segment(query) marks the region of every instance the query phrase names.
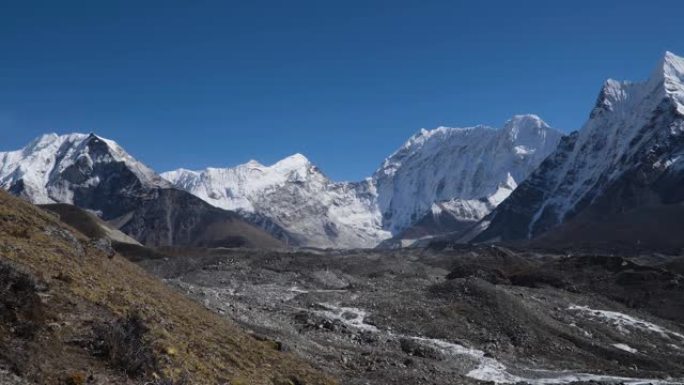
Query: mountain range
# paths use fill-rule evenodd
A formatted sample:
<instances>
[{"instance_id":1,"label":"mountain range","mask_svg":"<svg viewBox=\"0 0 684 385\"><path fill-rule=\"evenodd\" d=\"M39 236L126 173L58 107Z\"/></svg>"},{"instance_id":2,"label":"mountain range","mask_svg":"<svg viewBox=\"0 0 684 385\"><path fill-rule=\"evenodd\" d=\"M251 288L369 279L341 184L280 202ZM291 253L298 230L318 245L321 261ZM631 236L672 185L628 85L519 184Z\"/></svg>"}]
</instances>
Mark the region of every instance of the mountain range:
<instances>
[{"instance_id":1,"label":"mountain range","mask_svg":"<svg viewBox=\"0 0 684 385\"><path fill-rule=\"evenodd\" d=\"M303 155L295 154L269 166L253 160L233 168L208 168L197 171L182 169L158 174L134 158L115 142L92 134L44 135L17 151L0 153L0 187L36 203L69 203L85 208L142 243L155 246L170 245L280 247L284 245L324 248L347 248L408 245L422 239L445 238L459 242L504 242L539 239L556 242L619 240L625 238L638 244L659 243L658 234L667 234L681 227L676 215L660 224L663 230L645 220L654 212L679 213L684 199L684 168L680 159L684 151L684 59L667 52L649 79L638 83L607 80L586 123L580 130L564 136L534 115L515 115L500 129L483 126L421 130L381 163L380 167L366 179L356 182L334 182Z\"/></svg>"},{"instance_id":2,"label":"mountain range","mask_svg":"<svg viewBox=\"0 0 684 385\"><path fill-rule=\"evenodd\" d=\"M561 134L532 114L512 117L501 130L485 126L462 128L441 127L433 130L422 130L386 159L373 175L360 182L333 182L301 154L296 154L268 167L254 161L232 168L210 168L199 171L179 170L163 173L166 180L218 207L238 211L246 217L261 218L287 231L287 239L299 245L322 247L372 247L389 238L420 235L430 235L468 227L489 213L555 148Z\"/></svg>"},{"instance_id":3,"label":"mountain range","mask_svg":"<svg viewBox=\"0 0 684 385\"><path fill-rule=\"evenodd\" d=\"M123 150L117 143L93 134L76 134L62 135L48 134L38 138L19 151L0 153L0 186L15 195L23 197L36 204L67 203L89 210L140 242L152 246L192 245L197 246L233 246L278 247L280 242L259 228L248 223L234 213L216 208L189 193L175 188L167 181Z\"/></svg>"}]
</instances>

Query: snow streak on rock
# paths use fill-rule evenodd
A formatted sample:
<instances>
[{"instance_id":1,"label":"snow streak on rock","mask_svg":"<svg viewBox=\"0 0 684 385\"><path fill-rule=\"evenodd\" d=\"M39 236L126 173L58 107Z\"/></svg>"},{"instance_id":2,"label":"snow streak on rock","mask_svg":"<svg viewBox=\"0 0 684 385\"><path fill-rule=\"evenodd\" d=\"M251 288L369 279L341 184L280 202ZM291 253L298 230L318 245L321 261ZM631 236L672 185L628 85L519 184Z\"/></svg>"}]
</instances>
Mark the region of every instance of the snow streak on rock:
<instances>
[{"instance_id":1,"label":"snow streak on rock","mask_svg":"<svg viewBox=\"0 0 684 385\"><path fill-rule=\"evenodd\" d=\"M572 305L567 309L579 312L589 318L602 320L609 323L622 333L629 334L631 330L637 330L656 333L665 338L677 340L684 343L684 335L670 330L663 327L644 320L639 319L623 313L606 310L597 310L584 306Z\"/></svg>"}]
</instances>

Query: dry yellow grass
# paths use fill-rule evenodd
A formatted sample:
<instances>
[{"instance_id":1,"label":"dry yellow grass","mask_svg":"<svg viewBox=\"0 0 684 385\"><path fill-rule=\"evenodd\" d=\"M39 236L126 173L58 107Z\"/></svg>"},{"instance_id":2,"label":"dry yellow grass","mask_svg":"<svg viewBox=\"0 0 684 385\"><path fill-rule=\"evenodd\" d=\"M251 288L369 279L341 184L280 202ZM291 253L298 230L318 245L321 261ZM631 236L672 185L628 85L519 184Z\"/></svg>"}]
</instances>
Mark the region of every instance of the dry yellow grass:
<instances>
[{"instance_id":1,"label":"dry yellow grass","mask_svg":"<svg viewBox=\"0 0 684 385\"><path fill-rule=\"evenodd\" d=\"M45 368L81 370L84 365L91 371L114 371L87 355L87 351L81 351L65 342L67 337L79 334L79 326L99 321L106 313L121 317L138 310L150 330L147 337L160 361L160 376L177 379L185 375L191 384L332 384L333 381L290 354L276 351L271 343L256 340L232 323L209 311L148 274L136 265L117 255L110 259L97 249L90 247L83 237L77 242L67 236L59 235L65 227L52 216L25 202L0 191L0 258L23 266L33 275L45 281L49 289L43 296L49 298L45 302L50 311L50 322L62 325L60 331L43 331L40 337L48 341L44 352L35 351L44 361L52 356L72 357L62 363L59 358ZM59 373L55 373L54 382L62 381ZM37 378L52 379L49 373Z\"/></svg>"}]
</instances>

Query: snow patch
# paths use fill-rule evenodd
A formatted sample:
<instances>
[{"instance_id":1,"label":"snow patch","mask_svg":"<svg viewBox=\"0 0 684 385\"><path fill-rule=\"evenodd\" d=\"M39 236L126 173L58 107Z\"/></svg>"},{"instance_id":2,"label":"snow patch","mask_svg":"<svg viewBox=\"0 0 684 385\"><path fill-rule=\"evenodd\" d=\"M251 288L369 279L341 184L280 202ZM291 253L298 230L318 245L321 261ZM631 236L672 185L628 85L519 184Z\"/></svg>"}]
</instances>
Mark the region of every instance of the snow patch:
<instances>
[{"instance_id":1,"label":"snow patch","mask_svg":"<svg viewBox=\"0 0 684 385\"><path fill-rule=\"evenodd\" d=\"M634 354L638 353L638 350L633 348L628 345L621 343L616 343L611 345L615 347L615 348Z\"/></svg>"},{"instance_id":2,"label":"snow patch","mask_svg":"<svg viewBox=\"0 0 684 385\"><path fill-rule=\"evenodd\" d=\"M330 320L337 320L348 326L365 331L374 332L379 332L376 326L365 323L365 319L368 315L367 312L361 309L352 307L341 307L327 303L319 303L318 305L324 308L324 310L314 310L313 312Z\"/></svg>"},{"instance_id":3,"label":"snow patch","mask_svg":"<svg viewBox=\"0 0 684 385\"><path fill-rule=\"evenodd\" d=\"M670 330L650 322L636 318L626 314L618 312L606 310L597 310L584 306L572 305L567 309L579 312L590 318L597 319L608 323L613 326L619 331L624 334L630 334L632 330L636 330L659 334L662 338L675 339L684 343L684 335Z\"/></svg>"}]
</instances>

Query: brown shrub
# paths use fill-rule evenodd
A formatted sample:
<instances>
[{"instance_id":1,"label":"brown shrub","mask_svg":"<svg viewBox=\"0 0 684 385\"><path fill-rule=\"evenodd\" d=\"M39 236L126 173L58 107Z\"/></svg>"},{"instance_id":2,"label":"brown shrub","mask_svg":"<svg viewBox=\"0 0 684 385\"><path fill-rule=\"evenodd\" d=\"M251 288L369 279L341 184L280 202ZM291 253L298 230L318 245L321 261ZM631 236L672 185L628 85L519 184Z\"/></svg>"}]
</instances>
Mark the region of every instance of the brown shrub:
<instances>
[{"instance_id":1,"label":"brown shrub","mask_svg":"<svg viewBox=\"0 0 684 385\"><path fill-rule=\"evenodd\" d=\"M145 337L149 330L138 312L134 312L125 317L112 322L98 325L94 328L95 340L95 354L108 360L113 367L123 370L128 376L138 377L155 372L158 367L157 357Z\"/></svg>"}]
</instances>

